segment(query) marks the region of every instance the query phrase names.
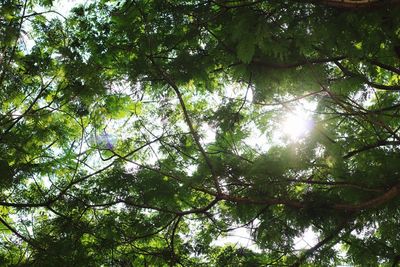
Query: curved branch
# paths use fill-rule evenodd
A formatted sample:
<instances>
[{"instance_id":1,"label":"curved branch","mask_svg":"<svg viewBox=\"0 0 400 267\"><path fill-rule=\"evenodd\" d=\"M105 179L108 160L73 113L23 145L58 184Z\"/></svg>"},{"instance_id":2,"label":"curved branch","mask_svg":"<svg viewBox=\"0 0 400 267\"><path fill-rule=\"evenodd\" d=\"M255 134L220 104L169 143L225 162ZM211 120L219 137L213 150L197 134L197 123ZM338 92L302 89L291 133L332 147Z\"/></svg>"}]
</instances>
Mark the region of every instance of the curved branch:
<instances>
[{"instance_id":1,"label":"curved branch","mask_svg":"<svg viewBox=\"0 0 400 267\"><path fill-rule=\"evenodd\" d=\"M400 3L400 1L398 0L346 0L314 0L316 1L311 1L317 4L321 4L330 6L338 8L347 9L369 8L374 8L383 7Z\"/></svg>"},{"instance_id":2,"label":"curved branch","mask_svg":"<svg viewBox=\"0 0 400 267\"><path fill-rule=\"evenodd\" d=\"M376 192L381 192L384 190L373 188L365 187L359 184L341 181L337 181L333 182L328 181L308 180L310 179L305 180L301 179L286 179L285 181L296 183L301 183L315 185L321 185L337 187L348 187L357 189L365 191Z\"/></svg>"},{"instance_id":3,"label":"curved branch","mask_svg":"<svg viewBox=\"0 0 400 267\"><path fill-rule=\"evenodd\" d=\"M177 85L168 74L159 67L151 57L148 57L150 61L167 83L168 85L172 87L174 91L178 98L185 120L186 124L187 124L195 142L207 165L210 170L214 183L215 188L219 194L223 193L219 184L218 177L215 171L212 163L206 152L201 144L199 136L193 125L181 93Z\"/></svg>"},{"instance_id":4,"label":"curved branch","mask_svg":"<svg viewBox=\"0 0 400 267\"><path fill-rule=\"evenodd\" d=\"M367 209L370 209L375 208L381 205L386 203L400 195L400 184L397 184L391 188L383 194L382 195L361 203L355 204L335 204L333 207L334 209L344 211L351 212L355 212Z\"/></svg>"},{"instance_id":5,"label":"curved branch","mask_svg":"<svg viewBox=\"0 0 400 267\"><path fill-rule=\"evenodd\" d=\"M333 204L326 207L339 211L346 212L358 212L363 210L376 208L383 204L387 203L400 195L400 184L397 184L381 195L379 196L363 202L354 204L353 203ZM254 199L245 197L241 197L224 194L220 196L221 199L237 203L247 204L266 205L270 206L275 205L284 205L288 207L299 209L309 208L309 203L300 200L296 200L283 198L259 199Z\"/></svg>"},{"instance_id":6,"label":"curved branch","mask_svg":"<svg viewBox=\"0 0 400 267\"><path fill-rule=\"evenodd\" d=\"M345 155L344 154L343 159L347 159L359 153L367 151L371 149L377 148L382 146L386 146L393 145L393 146L400 145L400 141L392 141L382 140L372 144L368 144L362 147L351 151Z\"/></svg>"},{"instance_id":7,"label":"curved branch","mask_svg":"<svg viewBox=\"0 0 400 267\"><path fill-rule=\"evenodd\" d=\"M400 85L385 85L376 83L369 80L364 76L362 74L356 73L355 73L351 71L338 61L334 61L334 62L344 74L350 77L355 77L359 78L366 84L377 89L385 90L390 91L400 91Z\"/></svg>"},{"instance_id":8,"label":"curved branch","mask_svg":"<svg viewBox=\"0 0 400 267\"><path fill-rule=\"evenodd\" d=\"M171 235L170 248L171 246L171 258L172 264L175 264L178 260L176 252L175 254L175 249L174 244L176 232L180 222L182 220L182 216L178 216L176 222L174 223Z\"/></svg>"}]
</instances>

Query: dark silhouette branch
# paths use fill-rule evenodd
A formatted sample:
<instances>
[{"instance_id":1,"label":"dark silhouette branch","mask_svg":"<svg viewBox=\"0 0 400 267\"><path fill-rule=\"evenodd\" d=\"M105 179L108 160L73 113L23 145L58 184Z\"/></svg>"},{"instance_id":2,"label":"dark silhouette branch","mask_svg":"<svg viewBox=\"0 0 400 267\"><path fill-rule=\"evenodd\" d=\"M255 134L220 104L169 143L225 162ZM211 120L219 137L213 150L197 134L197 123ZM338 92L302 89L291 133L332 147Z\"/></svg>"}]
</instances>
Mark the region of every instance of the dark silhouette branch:
<instances>
[{"instance_id":1,"label":"dark silhouette branch","mask_svg":"<svg viewBox=\"0 0 400 267\"><path fill-rule=\"evenodd\" d=\"M400 2L399 0L366 0L362 1L356 0L314 0L313 3L331 6L336 8L347 9L351 9L355 10L356 9L377 8L384 7L388 7L392 5L399 4Z\"/></svg>"},{"instance_id":2,"label":"dark silhouette branch","mask_svg":"<svg viewBox=\"0 0 400 267\"><path fill-rule=\"evenodd\" d=\"M333 231L323 239L314 246L301 255L296 262L291 265L291 267L297 267L301 266L301 264L311 256L318 250L322 247L326 245L338 236L339 233L344 229L345 225L346 224L341 224L337 229Z\"/></svg>"},{"instance_id":3,"label":"dark silhouette branch","mask_svg":"<svg viewBox=\"0 0 400 267\"><path fill-rule=\"evenodd\" d=\"M1 217L0 218L0 223L1 223L14 234L19 238L24 241L31 246L41 251L45 251L44 250L43 248L39 246L31 240L27 238L18 232L15 228L10 225Z\"/></svg>"},{"instance_id":4,"label":"dark silhouette branch","mask_svg":"<svg viewBox=\"0 0 400 267\"><path fill-rule=\"evenodd\" d=\"M389 146L389 145L393 146L397 146L400 145L400 141L392 141L382 140L375 143L366 145L362 147L351 151L342 157L345 159L351 158L353 156L362 152L363 152L376 148L384 146Z\"/></svg>"},{"instance_id":5,"label":"dark silhouette branch","mask_svg":"<svg viewBox=\"0 0 400 267\"><path fill-rule=\"evenodd\" d=\"M367 61L374 65L379 66L379 67L384 69L395 73L400 75L400 69L393 66L382 63L376 60L369 60Z\"/></svg>"},{"instance_id":6,"label":"dark silhouette branch","mask_svg":"<svg viewBox=\"0 0 400 267\"><path fill-rule=\"evenodd\" d=\"M343 73L349 77L353 77L358 78L366 84L377 89L385 90L390 91L400 91L400 85L385 85L376 83L369 80L368 79L368 78L361 74L353 72L347 68L342 64L338 61L334 61L334 62L339 68Z\"/></svg>"}]
</instances>

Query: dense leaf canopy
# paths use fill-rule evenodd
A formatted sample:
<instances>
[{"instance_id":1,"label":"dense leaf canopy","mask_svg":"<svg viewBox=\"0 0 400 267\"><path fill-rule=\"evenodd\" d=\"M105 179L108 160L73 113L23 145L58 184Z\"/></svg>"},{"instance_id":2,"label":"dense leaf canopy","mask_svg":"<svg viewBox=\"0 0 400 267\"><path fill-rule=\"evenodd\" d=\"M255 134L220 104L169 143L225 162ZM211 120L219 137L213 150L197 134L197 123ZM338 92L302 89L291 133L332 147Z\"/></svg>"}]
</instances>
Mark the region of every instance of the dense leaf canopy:
<instances>
[{"instance_id":1,"label":"dense leaf canopy","mask_svg":"<svg viewBox=\"0 0 400 267\"><path fill-rule=\"evenodd\" d=\"M395 1L373 1L361 5L336 1L233 1L157 0L97 1L74 7L69 15L63 14L51 0L2 0L0 6L0 266L333 266L343 264L366 266L396 266L400 260L400 67L400 10ZM302 112L300 106L306 107L312 126L306 134L293 139L280 126L285 117ZM250 247L216 242L236 229L246 228L254 245ZM306 237L305 232L317 236L315 243L299 248L298 240Z\"/></svg>"}]
</instances>

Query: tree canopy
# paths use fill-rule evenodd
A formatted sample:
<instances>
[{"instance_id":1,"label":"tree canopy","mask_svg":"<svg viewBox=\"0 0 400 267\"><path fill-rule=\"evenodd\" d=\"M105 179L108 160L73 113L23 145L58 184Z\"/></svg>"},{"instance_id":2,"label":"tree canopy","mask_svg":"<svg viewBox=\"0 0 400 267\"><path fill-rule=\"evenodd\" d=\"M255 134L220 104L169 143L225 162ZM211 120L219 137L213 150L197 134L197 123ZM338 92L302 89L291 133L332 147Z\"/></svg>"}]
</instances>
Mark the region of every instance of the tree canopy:
<instances>
[{"instance_id":1,"label":"tree canopy","mask_svg":"<svg viewBox=\"0 0 400 267\"><path fill-rule=\"evenodd\" d=\"M342 264L362 266L397 266L400 260L400 9L396 1L342 1L248 0L236 1L158 0L94 1L74 7L69 15L63 14L51 0L2 0L0 6L0 261L3 266L334 266ZM281 123L288 114L298 115L306 111L310 122L308 132L296 138L282 132ZM247 228L255 248L231 244L218 245L216 241L236 228ZM297 248L296 241L310 231L318 237L316 243L303 248Z\"/></svg>"}]
</instances>

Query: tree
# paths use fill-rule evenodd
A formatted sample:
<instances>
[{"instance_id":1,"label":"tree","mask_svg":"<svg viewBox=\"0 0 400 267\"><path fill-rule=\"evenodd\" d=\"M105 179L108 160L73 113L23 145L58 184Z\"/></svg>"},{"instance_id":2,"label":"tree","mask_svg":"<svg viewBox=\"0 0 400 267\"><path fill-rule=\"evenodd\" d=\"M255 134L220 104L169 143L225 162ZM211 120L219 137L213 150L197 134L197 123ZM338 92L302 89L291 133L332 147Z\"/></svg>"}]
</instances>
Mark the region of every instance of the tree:
<instances>
[{"instance_id":1,"label":"tree","mask_svg":"<svg viewBox=\"0 0 400 267\"><path fill-rule=\"evenodd\" d=\"M395 1L373 2L374 10L363 4L358 8L325 4L332 1L98 1L74 8L68 18L55 11L51 1L7 0L0 3L0 99L0 222L1 226L0 259L4 266L196 266L332 266L342 263L365 266L397 266L400 260L399 214L400 176L399 138L400 11ZM274 130L287 112L296 112L298 104L311 103L313 126L308 135L296 140L281 138L277 141ZM258 250L231 245L217 246L212 241L238 227L248 227ZM310 229L319 237L315 246L297 250L294 241Z\"/></svg>"}]
</instances>

